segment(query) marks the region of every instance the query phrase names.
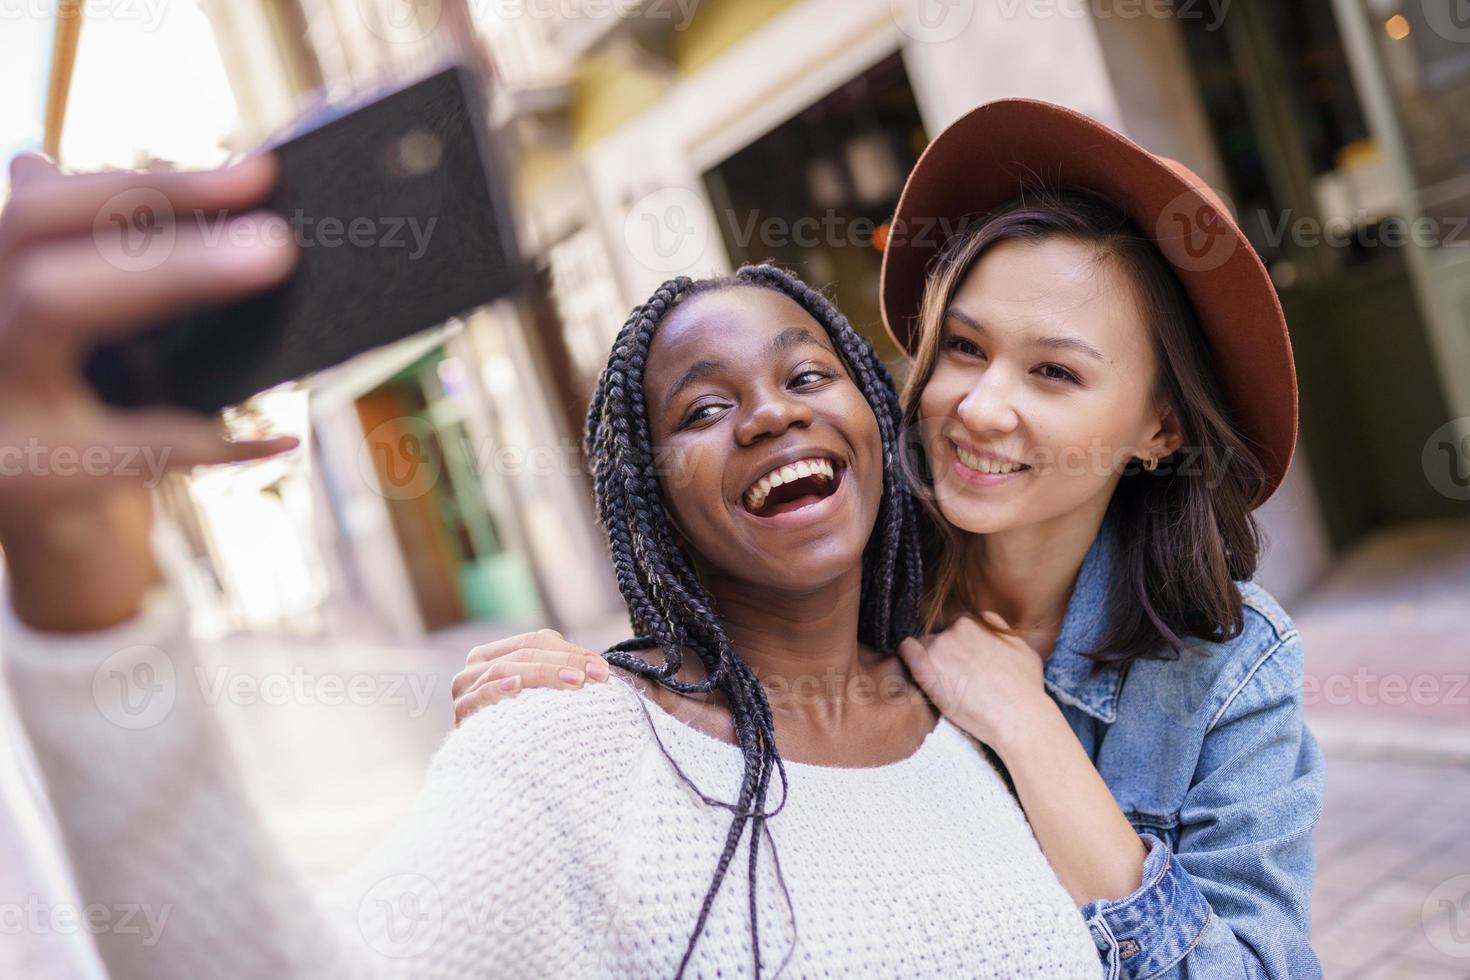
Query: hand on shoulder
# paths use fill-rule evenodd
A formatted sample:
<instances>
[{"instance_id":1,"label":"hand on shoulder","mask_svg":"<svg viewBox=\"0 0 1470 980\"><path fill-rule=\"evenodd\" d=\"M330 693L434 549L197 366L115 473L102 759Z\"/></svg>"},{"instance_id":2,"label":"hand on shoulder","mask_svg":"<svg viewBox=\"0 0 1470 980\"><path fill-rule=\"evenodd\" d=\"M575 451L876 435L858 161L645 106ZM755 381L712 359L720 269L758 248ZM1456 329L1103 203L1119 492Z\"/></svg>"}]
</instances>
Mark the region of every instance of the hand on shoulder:
<instances>
[{"instance_id":1,"label":"hand on shoulder","mask_svg":"<svg viewBox=\"0 0 1470 980\"><path fill-rule=\"evenodd\" d=\"M609 666L598 653L570 642L555 630L544 629L477 646L470 651L465 666L454 679L452 686L456 727L483 708L512 697L527 688L570 690L581 688L586 682L603 682L609 678Z\"/></svg>"}]
</instances>

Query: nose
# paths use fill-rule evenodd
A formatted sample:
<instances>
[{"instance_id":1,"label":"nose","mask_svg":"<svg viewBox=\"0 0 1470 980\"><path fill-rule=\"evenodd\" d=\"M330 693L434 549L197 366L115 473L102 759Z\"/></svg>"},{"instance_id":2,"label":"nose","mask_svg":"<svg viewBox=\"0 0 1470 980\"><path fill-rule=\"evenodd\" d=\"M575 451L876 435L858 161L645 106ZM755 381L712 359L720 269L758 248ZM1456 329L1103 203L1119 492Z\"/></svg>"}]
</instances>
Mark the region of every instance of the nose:
<instances>
[{"instance_id":1,"label":"nose","mask_svg":"<svg viewBox=\"0 0 1470 980\"><path fill-rule=\"evenodd\" d=\"M763 438L778 437L794 426L803 428L810 425L813 417L810 407L802 400L783 390L761 393L755 403L740 421L736 428L736 440L743 446L752 445Z\"/></svg>"},{"instance_id":2,"label":"nose","mask_svg":"<svg viewBox=\"0 0 1470 980\"><path fill-rule=\"evenodd\" d=\"M956 414L967 430L977 435L991 433L1007 433L1015 429L1018 423L1018 416L1015 408L1013 387L1005 372L992 367L983 373L959 404Z\"/></svg>"}]
</instances>

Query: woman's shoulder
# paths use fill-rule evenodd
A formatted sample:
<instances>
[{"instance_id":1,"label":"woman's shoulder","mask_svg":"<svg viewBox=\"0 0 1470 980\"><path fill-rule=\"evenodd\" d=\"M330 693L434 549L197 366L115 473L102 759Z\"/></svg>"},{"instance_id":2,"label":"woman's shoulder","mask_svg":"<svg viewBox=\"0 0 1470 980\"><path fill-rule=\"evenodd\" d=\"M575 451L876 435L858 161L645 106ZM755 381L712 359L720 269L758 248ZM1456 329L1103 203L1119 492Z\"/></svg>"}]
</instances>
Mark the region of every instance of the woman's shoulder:
<instances>
[{"instance_id":1,"label":"woman's shoulder","mask_svg":"<svg viewBox=\"0 0 1470 980\"><path fill-rule=\"evenodd\" d=\"M534 771L551 764L559 767L583 765L601 768L621 753L636 748L649 737L648 727L638 704L638 696L626 683L612 677L607 682L587 684L576 690L531 689L478 711L447 737L435 759L436 765L494 766L498 771L521 768Z\"/></svg>"},{"instance_id":2,"label":"woman's shoulder","mask_svg":"<svg viewBox=\"0 0 1470 980\"><path fill-rule=\"evenodd\" d=\"M1189 637L1177 656L1134 660L1124 683L1125 692L1143 697L1173 723L1192 721L1208 732L1233 715L1302 699L1304 671L1303 653L1297 629L1278 601L1256 582L1236 582L1243 602L1240 630L1228 638L1213 640Z\"/></svg>"},{"instance_id":3,"label":"woman's shoulder","mask_svg":"<svg viewBox=\"0 0 1470 980\"><path fill-rule=\"evenodd\" d=\"M1220 648L1221 672L1230 684L1230 693L1239 695L1251 687L1258 692L1263 688L1286 694L1299 694L1304 670L1303 651L1296 626L1278 601L1256 581L1236 582L1242 597L1242 620L1240 632L1234 637L1215 645Z\"/></svg>"},{"instance_id":4,"label":"woman's shoulder","mask_svg":"<svg viewBox=\"0 0 1470 980\"><path fill-rule=\"evenodd\" d=\"M1279 602L1259 584L1253 581L1237 581L1235 585L1241 595L1241 616L1239 630L1232 635L1216 640L1193 638L1187 640L1185 653L1203 654L1205 659L1214 663L1218 669L1227 673L1231 670L1249 669L1269 658L1289 659L1300 656L1299 635L1294 624Z\"/></svg>"},{"instance_id":5,"label":"woman's shoulder","mask_svg":"<svg viewBox=\"0 0 1470 980\"><path fill-rule=\"evenodd\" d=\"M1257 582L1250 580L1236 583L1242 598L1243 610L1248 620L1253 620L1263 639L1277 643L1284 642L1296 638L1297 634L1295 624L1275 597Z\"/></svg>"}]
</instances>

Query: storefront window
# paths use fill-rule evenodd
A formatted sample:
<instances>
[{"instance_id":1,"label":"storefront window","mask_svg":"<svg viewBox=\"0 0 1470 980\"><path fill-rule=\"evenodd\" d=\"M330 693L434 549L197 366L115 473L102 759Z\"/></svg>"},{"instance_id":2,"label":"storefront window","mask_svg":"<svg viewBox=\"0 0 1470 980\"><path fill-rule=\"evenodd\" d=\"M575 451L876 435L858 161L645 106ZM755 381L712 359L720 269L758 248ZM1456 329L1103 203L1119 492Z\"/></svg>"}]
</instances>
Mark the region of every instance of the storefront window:
<instances>
[{"instance_id":1,"label":"storefront window","mask_svg":"<svg viewBox=\"0 0 1470 980\"><path fill-rule=\"evenodd\" d=\"M467 414L478 409L465 387L473 382L465 366L439 349L403 370L356 402L381 489L425 627L431 631L469 620L498 621L532 619L540 609L538 593L526 554L513 545L512 526L515 518L493 463L493 447L470 436Z\"/></svg>"},{"instance_id":2,"label":"storefront window","mask_svg":"<svg viewBox=\"0 0 1470 980\"><path fill-rule=\"evenodd\" d=\"M838 304L892 365L900 363L897 352L881 327L878 296L881 256L873 240L895 211L905 178L928 142L901 58L894 54L704 174L726 249L734 265L771 260L796 269L808 282L831 289ZM796 179L771 180L771 174L796 174Z\"/></svg>"},{"instance_id":3,"label":"storefront window","mask_svg":"<svg viewBox=\"0 0 1470 980\"><path fill-rule=\"evenodd\" d=\"M1425 215L1447 224L1470 214L1470 5L1461 0L1367 0L1368 14L1375 24L1388 78L1397 102L1415 184ZM1470 244L1469 238L1457 244Z\"/></svg>"},{"instance_id":4,"label":"storefront window","mask_svg":"<svg viewBox=\"0 0 1470 980\"><path fill-rule=\"evenodd\" d=\"M1403 211L1387 157L1369 132L1330 0L1308 0L1287 4L1243 0L1232 9L1222 31L1193 18L1180 18L1203 100L1230 183L1229 188L1240 224L1283 288L1383 256L1369 244L1379 239L1370 229ZM1322 249L1313 229L1334 228L1341 247Z\"/></svg>"}]
</instances>

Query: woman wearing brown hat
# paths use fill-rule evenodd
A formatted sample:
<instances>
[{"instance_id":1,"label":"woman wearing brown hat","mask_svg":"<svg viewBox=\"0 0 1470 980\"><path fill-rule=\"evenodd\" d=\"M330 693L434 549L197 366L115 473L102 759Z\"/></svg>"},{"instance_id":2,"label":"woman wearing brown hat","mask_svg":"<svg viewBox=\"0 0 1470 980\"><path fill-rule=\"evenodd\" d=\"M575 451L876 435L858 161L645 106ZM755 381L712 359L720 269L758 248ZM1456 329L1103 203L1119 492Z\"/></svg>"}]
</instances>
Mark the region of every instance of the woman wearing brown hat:
<instances>
[{"instance_id":1,"label":"woman wearing brown hat","mask_svg":"<svg viewBox=\"0 0 1470 980\"><path fill-rule=\"evenodd\" d=\"M1253 582L1261 538L1252 513L1279 486L1291 458L1296 434L1296 391L1291 351L1279 303L1265 270L1221 203L1194 174L1076 113L1046 103L1006 99L971 111L934 141L907 182L885 254L882 289L886 326L915 363L905 393L914 483L933 520L927 545L926 636L899 648L915 677L946 716L999 753L1044 852L1083 912L1108 977L1320 977L1309 939L1313 827L1320 812L1323 760L1302 718L1302 653L1297 633L1279 605ZM477 650L456 688L463 712L503 696L500 684L581 684L579 652L526 652L521 638ZM515 650L519 664L484 665Z\"/></svg>"}]
</instances>

